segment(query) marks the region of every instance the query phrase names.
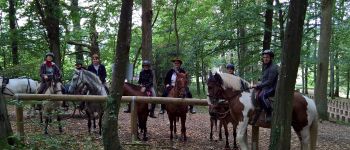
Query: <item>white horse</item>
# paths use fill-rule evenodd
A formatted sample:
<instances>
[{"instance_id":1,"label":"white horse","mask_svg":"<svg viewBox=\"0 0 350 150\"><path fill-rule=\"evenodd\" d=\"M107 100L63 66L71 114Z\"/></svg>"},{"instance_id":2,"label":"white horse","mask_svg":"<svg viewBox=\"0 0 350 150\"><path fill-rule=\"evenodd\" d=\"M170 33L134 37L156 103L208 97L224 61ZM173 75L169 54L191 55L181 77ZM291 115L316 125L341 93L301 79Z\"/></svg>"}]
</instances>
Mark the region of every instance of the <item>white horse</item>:
<instances>
[{"instance_id":1,"label":"white horse","mask_svg":"<svg viewBox=\"0 0 350 150\"><path fill-rule=\"evenodd\" d=\"M26 77L22 77L10 79L5 79L2 77L0 77L0 87L2 87L2 91L4 95L13 96L20 93L35 94L37 91L38 83L39 82L32 79ZM28 117L29 116L35 112L34 107L33 105L27 112Z\"/></svg>"}]
</instances>

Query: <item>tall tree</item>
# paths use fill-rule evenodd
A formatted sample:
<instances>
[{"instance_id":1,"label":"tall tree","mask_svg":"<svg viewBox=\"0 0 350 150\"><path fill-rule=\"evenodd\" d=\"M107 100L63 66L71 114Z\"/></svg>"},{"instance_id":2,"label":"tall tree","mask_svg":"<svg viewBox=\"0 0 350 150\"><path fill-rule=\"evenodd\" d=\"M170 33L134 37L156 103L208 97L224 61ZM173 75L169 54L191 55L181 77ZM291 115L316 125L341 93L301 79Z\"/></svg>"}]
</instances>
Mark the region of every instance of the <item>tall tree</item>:
<instances>
[{"instance_id":1,"label":"tall tree","mask_svg":"<svg viewBox=\"0 0 350 150\"><path fill-rule=\"evenodd\" d=\"M12 134L13 133L11 127L9 118L6 105L6 101L4 97L3 96L2 92L0 92L0 149L6 149L6 148L8 145L8 139Z\"/></svg>"},{"instance_id":2,"label":"tall tree","mask_svg":"<svg viewBox=\"0 0 350 150\"><path fill-rule=\"evenodd\" d=\"M263 46L263 50L268 49L270 49L272 33L272 29L273 15L273 0L266 0L266 9L265 14L264 33Z\"/></svg>"},{"instance_id":3,"label":"tall tree","mask_svg":"<svg viewBox=\"0 0 350 150\"><path fill-rule=\"evenodd\" d=\"M179 36L177 24L177 11L179 0L176 0L175 2L175 6L173 14L174 27L176 38L176 55L179 56L180 54L180 45Z\"/></svg>"},{"instance_id":4,"label":"tall tree","mask_svg":"<svg viewBox=\"0 0 350 150\"><path fill-rule=\"evenodd\" d=\"M307 6L307 0L291 0L290 2L287 21L286 32L284 36L284 46L281 55L281 69L277 85L276 94L276 100L274 104L274 108L273 117L270 140L270 150L290 149L291 128L292 108L293 97L297 74L300 61L300 56L302 40L304 20L306 12Z\"/></svg>"},{"instance_id":5,"label":"tall tree","mask_svg":"<svg viewBox=\"0 0 350 150\"><path fill-rule=\"evenodd\" d=\"M75 34L75 40L80 40L80 34L81 27L80 23L81 19L80 14L80 10L78 0L71 0L71 15L73 26L73 32L75 33L79 33L79 34ZM79 45L75 45L76 59L78 61L83 61L83 46Z\"/></svg>"},{"instance_id":6,"label":"tall tree","mask_svg":"<svg viewBox=\"0 0 350 150\"><path fill-rule=\"evenodd\" d=\"M17 37L16 20L16 10L15 6L16 4L16 0L8 0L9 4L9 17L10 33L10 37L12 52L12 61L14 65L18 65L19 63L19 57L18 50Z\"/></svg>"},{"instance_id":7,"label":"tall tree","mask_svg":"<svg viewBox=\"0 0 350 150\"><path fill-rule=\"evenodd\" d=\"M319 118L323 120L328 120L327 107L327 85L328 75L329 53L330 46L331 32L331 26L332 10L333 0L322 0L321 3L321 22L320 37L318 54L317 65L317 69L315 93L315 98L319 115Z\"/></svg>"},{"instance_id":8,"label":"tall tree","mask_svg":"<svg viewBox=\"0 0 350 150\"><path fill-rule=\"evenodd\" d=\"M126 76L126 67L129 60L129 56L131 36L132 18L132 14L133 0L123 0L119 22L119 27L117 41L115 57L115 64L113 70L111 92L111 96L109 96L106 103L106 107L105 114L103 120L103 144L105 150L113 150L117 149L118 150L122 149L119 138L118 131L118 113L120 108L120 104L121 98L123 94L123 90L124 80ZM123 71L116 71L118 70L125 70Z\"/></svg>"},{"instance_id":9,"label":"tall tree","mask_svg":"<svg viewBox=\"0 0 350 150\"><path fill-rule=\"evenodd\" d=\"M61 62L60 43L60 38L59 20L61 11L60 10L59 0L35 0L35 3L41 24L46 28L46 32L48 40L49 48L50 50L55 56L54 62L61 68L62 66Z\"/></svg>"},{"instance_id":10,"label":"tall tree","mask_svg":"<svg viewBox=\"0 0 350 150\"><path fill-rule=\"evenodd\" d=\"M152 14L153 16L152 9L152 0L142 0L142 60L148 60L152 62Z\"/></svg>"}]
</instances>

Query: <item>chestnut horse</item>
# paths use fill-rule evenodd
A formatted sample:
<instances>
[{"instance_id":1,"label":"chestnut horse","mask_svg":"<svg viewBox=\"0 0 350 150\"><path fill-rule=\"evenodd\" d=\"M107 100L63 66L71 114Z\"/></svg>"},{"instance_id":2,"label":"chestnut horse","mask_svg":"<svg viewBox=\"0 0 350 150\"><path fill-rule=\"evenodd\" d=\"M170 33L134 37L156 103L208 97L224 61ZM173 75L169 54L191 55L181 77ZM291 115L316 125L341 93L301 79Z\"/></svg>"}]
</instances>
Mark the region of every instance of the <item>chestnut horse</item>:
<instances>
[{"instance_id":1,"label":"chestnut horse","mask_svg":"<svg viewBox=\"0 0 350 150\"><path fill-rule=\"evenodd\" d=\"M233 128L234 148L234 149L238 149L236 138L237 134L236 131L238 123L232 117L230 113L230 111L228 103L224 100L220 100L213 102L209 101L209 110L211 117L211 125L210 140L212 140L212 128L213 126L212 119L215 119L214 118L220 121L219 126L219 140L222 140L222 135L221 128L224 127L226 143L225 144L225 149L230 149L228 139L228 124L232 122Z\"/></svg>"},{"instance_id":2,"label":"chestnut horse","mask_svg":"<svg viewBox=\"0 0 350 150\"><path fill-rule=\"evenodd\" d=\"M186 121L186 117L188 110L188 105L184 104L166 104L166 109L170 123L170 138L172 141L173 137L173 131L176 136L176 123L181 117L181 131L182 137L184 141L187 141L186 132L186 127L185 125ZM187 85L188 83L187 74L183 73L176 73L176 78L175 85L170 91L168 97L183 98L185 98L187 94Z\"/></svg>"},{"instance_id":3,"label":"chestnut horse","mask_svg":"<svg viewBox=\"0 0 350 150\"><path fill-rule=\"evenodd\" d=\"M146 141L148 140L147 133L147 122L149 110L148 109L148 103L136 103L136 108L138 119L138 126L141 131L142 133L143 131L143 140ZM123 92L123 96L151 96L147 94L147 90L146 92L141 92L141 86L136 85L129 83L124 83Z\"/></svg>"},{"instance_id":4,"label":"chestnut horse","mask_svg":"<svg viewBox=\"0 0 350 150\"><path fill-rule=\"evenodd\" d=\"M257 111L253 103L251 98L252 94L248 92L241 92L245 89L249 87L249 83L239 77L224 73L220 74L216 73L215 75L210 74L210 76L207 83L208 87L209 99L212 101L217 101L221 99L225 99L229 103L230 111L232 118L239 124L237 129L239 145L242 150L247 150L248 146L246 134L247 127L250 122L253 118L254 113ZM316 148L317 134L317 112L315 102L311 99L307 97L302 95L298 92L294 92L293 104L292 113L292 126L297 134L301 143L301 149L312 149L312 150ZM258 121L256 125L267 128L272 126L262 121Z\"/></svg>"}]
</instances>

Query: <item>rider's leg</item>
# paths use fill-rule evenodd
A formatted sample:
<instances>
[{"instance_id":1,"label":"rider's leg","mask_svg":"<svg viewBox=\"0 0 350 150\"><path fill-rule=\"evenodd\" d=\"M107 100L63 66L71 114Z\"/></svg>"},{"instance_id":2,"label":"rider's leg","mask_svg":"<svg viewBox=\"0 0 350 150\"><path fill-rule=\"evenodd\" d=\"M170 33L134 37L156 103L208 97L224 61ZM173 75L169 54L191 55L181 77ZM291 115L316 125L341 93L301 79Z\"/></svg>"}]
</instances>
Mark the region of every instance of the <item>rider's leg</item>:
<instances>
[{"instance_id":1,"label":"rider's leg","mask_svg":"<svg viewBox=\"0 0 350 150\"><path fill-rule=\"evenodd\" d=\"M162 97L167 97L171 88L167 87L166 87L163 92ZM161 104L161 108L159 114L164 114L165 110L165 104Z\"/></svg>"},{"instance_id":2,"label":"rider's leg","mask_svg":"<svg viewBox=\"0 0 350 150\"><path fill-rule=\"evenodd\" d=\"M193 105L189 105L189 109L190 113L195 114L196 112L196 110L195 110ZM192 94L187 86L186 91L187 94L186 97L191 98L193 98Z\"/></svg>"},{"instance_id":3,"label":"rider's leg","mask_svg":"<svg viewBox=\"0 0 350 150\"><path fill-rule=\"evenodd\" d=\"M155 114L154 116L154 112L156 105L157 104L151 104L151 109L149 111L149 116L152 118L156 118ZM153 86L150 90L151 90L151 94L153 94L150 96L154 97L156 96L156 94Z\"/></svg>"}]
</instances>

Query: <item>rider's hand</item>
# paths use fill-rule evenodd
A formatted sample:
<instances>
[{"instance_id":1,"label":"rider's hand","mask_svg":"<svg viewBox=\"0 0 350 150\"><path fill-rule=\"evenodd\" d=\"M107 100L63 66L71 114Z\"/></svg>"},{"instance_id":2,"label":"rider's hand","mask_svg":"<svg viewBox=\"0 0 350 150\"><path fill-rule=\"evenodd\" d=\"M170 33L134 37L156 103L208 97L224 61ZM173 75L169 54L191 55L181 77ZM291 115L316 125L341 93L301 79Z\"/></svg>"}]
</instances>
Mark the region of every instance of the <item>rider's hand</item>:
<instances>
[{"instance_id":1,"label":"rider's hand","mask_svg":"<svg viewBox=\"0 0 350 150\"><path fill-rule=\"evenodd\" d=\"M143 92L145 92L146 88L144 87L142 87L140 91Z\"/></svg>"},{"instance_id":2,"label":"rider's hand","mask_svg":"<svg viewBox=\"0 0 350 150\"><path fill-rule=\"evenodd\" d=\"M255 88L253 89L257 88L257 85L253 85L253 86L250 87L253 88Z\"/></svg>"},{"instance_id":3,"label":"rider's hand","mask_svg":"<svg viewBox=\"0 0 350 150\"><path fill-rule=\"evenodd\" d=\"M47 80L48 78L48 76L46 75L44 75L44 79Z\"/></svg>"},{"instance_id":4,"label":"rider's hand","mask_svg":"<svg viewBox=\"0 0 350 150\"><path fill-rule=\"evenodd\" d=\"M166 87L169 87L171 85L167 84Z\"/></svg>"}]
</instances>

